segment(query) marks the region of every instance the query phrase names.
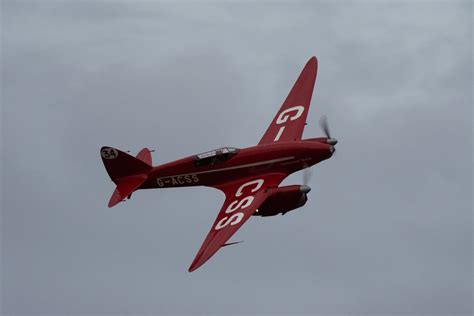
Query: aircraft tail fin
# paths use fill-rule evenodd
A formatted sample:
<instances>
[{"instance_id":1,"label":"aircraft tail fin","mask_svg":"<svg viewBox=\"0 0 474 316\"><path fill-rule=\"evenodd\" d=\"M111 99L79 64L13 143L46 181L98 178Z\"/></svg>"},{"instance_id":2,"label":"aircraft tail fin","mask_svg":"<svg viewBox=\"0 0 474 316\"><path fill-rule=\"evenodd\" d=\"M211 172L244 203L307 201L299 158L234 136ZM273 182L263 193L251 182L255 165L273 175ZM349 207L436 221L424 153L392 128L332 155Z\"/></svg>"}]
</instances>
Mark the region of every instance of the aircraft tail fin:
<instances>
[{"instance_id":1,"label":"aircraft tail fin","mask_svg":"<svg viewBox=\"0 0 474 316\"><path fill-rule=\"evenodd\" d=\"M147 180L149 171L152 169L150 152L146 147L135 157L117 149L110 147L101 147L101 156L106 170L113 182L117 184L117 186L108 204L110 208L123 200L143 184Z\"/></svg>"},{"instance_id":2,"label":"aircraft tail fin","mask_svg":"<svg viewBox=\"0 0 474 316\"><path fill-rule=\"evenodd\" d=\"M112 179L115 183L117 179L129 176L143 173L147 173L153 167L148 162L148 160L151 164L151 157L148 152L148 158L145 152L144 154L145 148L140 152L136 158L124 152L114 148L110 147L101 147L101 154L102 160L107 171L111 179Z\"/></svg>"}]
</instances>

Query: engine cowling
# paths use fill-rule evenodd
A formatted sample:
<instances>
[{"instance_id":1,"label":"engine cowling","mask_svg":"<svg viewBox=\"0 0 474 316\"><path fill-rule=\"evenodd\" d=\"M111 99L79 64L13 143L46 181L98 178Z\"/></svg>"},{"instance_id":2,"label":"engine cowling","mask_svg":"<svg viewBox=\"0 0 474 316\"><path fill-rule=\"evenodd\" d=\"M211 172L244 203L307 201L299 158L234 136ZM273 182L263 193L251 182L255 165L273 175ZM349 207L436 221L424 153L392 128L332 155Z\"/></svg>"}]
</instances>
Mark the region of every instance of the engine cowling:
<instances>
[{"instance_id":1,"label":"engine cowling","mask_svg":"<svg viewBox=\"0 0 474 316\"><path fill-rule=\"evenodd\" d=\"M283 215L288 212L304 205L307 201L307 193L311 190L308 186L304 185L291 185L287 186L269 189L269 195L259 208L253 215L258 216L266 217L267 216L273 216L277 215L281 213Z\"/></svg>"}]
</instances>

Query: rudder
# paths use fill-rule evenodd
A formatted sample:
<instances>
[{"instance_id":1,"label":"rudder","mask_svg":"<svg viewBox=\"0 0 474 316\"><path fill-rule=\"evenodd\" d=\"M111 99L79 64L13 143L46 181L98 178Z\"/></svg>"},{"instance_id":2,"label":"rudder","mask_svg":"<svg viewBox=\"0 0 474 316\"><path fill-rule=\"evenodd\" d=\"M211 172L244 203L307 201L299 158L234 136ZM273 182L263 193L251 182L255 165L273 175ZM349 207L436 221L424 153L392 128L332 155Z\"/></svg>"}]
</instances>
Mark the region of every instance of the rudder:
<instances>
[{"instance_id":1,"label":"rudder","mask_svg":"<svg viewBox=\"0 0 474 316\"><path fill-rule=\"evenodd\" d=\"M106 170L113 182L117 182L118 179L138 174L148 173L152 166L142 160L132 156L126 153L115 148L105 146L101 148L101 157L104 164Z\"/></svg>"},{"instance_id":2,"label":"rudder","mask_svg":"<svg viewBox=\"0 0 474 316\"><path fill-rule=\"evenodd\" d=\"M101 147L101 156L106 170L112 180L117 186L109 201L108 206L112 207L119 203L128 197L145 182L148 176L148 172L152 169L150 152L146 147L135 157L112 147Z\"/></svg>"}]
</instances>

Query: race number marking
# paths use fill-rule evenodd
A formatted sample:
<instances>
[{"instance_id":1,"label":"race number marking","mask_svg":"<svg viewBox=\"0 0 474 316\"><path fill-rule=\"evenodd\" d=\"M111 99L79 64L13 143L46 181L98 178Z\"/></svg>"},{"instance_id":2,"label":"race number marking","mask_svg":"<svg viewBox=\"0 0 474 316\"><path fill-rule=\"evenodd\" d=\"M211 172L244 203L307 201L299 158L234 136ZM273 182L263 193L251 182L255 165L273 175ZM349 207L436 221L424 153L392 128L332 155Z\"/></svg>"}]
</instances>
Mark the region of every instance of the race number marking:
<instances>
[{"instance_id":1,"label":"race number marking","mask_svg":"<svg viewBox=\"0 0 474 316\"><path fill-rule=\"evenodd\" d=\"M234 213L235 211L244 209L250 206L254 200L254 196L252 194L241 199L237 199L230 203L225 210L225 214L231 214L233 215L223 217L222 219L218 221L214 228L215 230L219 230L229 225L234 225L243 220L244 214L243 212L238 212ZM239 197L244 194L243 190L248 187L250 193L254 193L260 189L264 183L264 179L257 179L245 183L240 186L235 193L235 197Z\"/></svg>"},{"instance_id":2,"label":"race number marking","mask_svg":"<svg viewBox=\"0 0 474 316\"><path fill-rule=\"evenodd\" d=\"M285 124L288 120L293 121L299 118L303 113L305 109L303 106L294 106L283 111L279 114L275 123L276 124L278 125ZM279 140L282 134L285 129L285 125L284 125L280 127L274 140L275 142ZM297 112L292 115L288 114L288 113L296 111Z\"/></svg>"},{"instance_id":3,"label":"race number marking","mask_svg":"<svg viewBox=\"0 0 474 316\"><path fill-rule=\"evenodd\" d=\"M101 154L102 158L107 159L114 159L118 157L118 152L117 150L113 148L107 147L108 148L104 148L101 150Z\"/></svg>"}]
</instances>

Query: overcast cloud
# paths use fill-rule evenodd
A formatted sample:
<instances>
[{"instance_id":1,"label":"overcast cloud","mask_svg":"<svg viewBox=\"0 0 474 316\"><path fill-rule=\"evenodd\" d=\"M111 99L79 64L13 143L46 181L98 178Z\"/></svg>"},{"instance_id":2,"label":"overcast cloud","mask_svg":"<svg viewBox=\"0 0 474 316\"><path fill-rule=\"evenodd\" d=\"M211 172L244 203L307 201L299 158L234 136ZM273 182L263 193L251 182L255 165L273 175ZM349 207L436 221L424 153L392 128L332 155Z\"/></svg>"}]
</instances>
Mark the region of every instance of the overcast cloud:
<instances>
[{"instance_id":1,"label":"overcast cloud","mask_svg":"<svg viewBox=\"0 0 474 316\"><path fill-rule=\"evenodd\" d=\"M104 1L2 1L2 224L2 312L7 315L34 314L150 314L315 315L334 314L385 315L472 315L472 1L407 1L233 2L202 2ZM308 203L301 209L283 216L250 219L232 239L246 242L223 250L193 274L186 272L223 202L223 194L210 188L194 188L139 191L129 201L109 210L106 204L114 188L99 158L99 148L106 144L137 153L144 145L157 150L153 155L155 165L221 146L247 147L257 143L310 56L318 56L319 70L305 137L322 136L317 122L322 113L328 116L333 134L339 141L336 157L314 167ZM301 174L295 174L284 183L301 183Z\"/></svg>"}]
</instances>

